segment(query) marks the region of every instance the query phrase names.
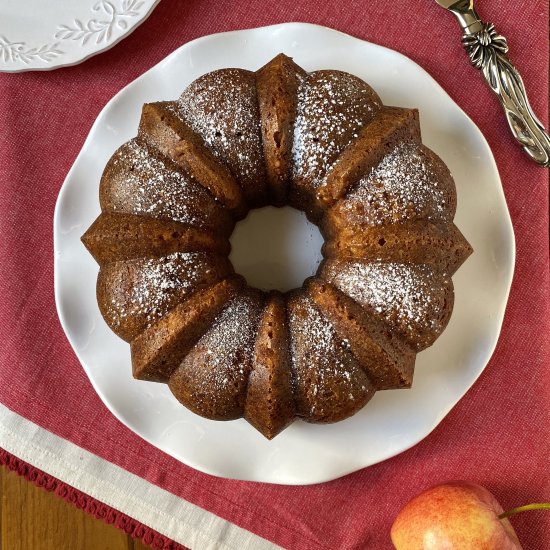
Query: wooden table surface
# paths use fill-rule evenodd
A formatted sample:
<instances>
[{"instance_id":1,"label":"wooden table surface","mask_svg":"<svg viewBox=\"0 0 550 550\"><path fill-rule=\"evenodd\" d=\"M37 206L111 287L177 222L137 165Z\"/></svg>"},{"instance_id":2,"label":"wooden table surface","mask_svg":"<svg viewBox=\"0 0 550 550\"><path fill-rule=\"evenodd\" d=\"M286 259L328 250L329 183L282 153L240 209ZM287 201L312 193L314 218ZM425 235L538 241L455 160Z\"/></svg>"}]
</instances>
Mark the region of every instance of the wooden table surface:
<instances>
[{"instance_id":1,"label":"wooden table surface","mask_svg":"<svg viewBox=\"0 0 550 550\"><path fill-rule=\"evenodd\" d=\"M1 531L0 550L144 550L149 547L133 539L120 530L95 518L55 495L27 481L22 477L1 466L0 471L0 486L1 506L0 525Z\"/></svg>"}]
</instances>

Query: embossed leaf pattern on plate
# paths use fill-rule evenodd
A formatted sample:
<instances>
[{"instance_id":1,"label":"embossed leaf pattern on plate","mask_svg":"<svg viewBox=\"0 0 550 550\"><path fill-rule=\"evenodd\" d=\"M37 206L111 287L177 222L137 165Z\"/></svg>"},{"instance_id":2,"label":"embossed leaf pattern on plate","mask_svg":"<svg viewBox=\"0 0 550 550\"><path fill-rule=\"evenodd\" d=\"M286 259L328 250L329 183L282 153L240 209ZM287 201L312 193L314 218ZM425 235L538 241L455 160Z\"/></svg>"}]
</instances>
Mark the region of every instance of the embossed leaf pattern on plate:
<instances>
[{"instance_id":1,"label":"embossed leaf pattern on plate","mask_svg":"<svg viewBox=\"0 0 550 550\"><path fill-rule=\"evenodd\" d=\"M38 47L28 48L25 42L11 42L4 36L0 36L0 56L3 62L14 62L21 61L27 65L31 60L38 59L46 63L50 62L60 55L64 53L62 50L58 49L59 43L47 44Z\"/></svg>"},{"instance_id":2,"label":"embossed leaf pattern on plate","mask_svg":"<svg viewBox=\"0 0 550 550\"><path fill-rule=\"evenodd\" d=\"M135 17L139 14L139 9L143 6L143 2L138 0L123 0L119 10L112 1L102 0L92 7L92 11L97 12L101 12L101 19L93 18L84 23L79 19L74 19L73 25L59 25L58 29L54 36L56 39L65 40L73 40L80 41L84 46L93 36L96 44L112 39L113 28L117 27L123 30L127 28L127 23L124 18Z\"/></svg>"},{"instance_id":3,"label":"embossed leaf pattern on plate","mask_svg":"<svg viewBox=\"0 0 550 550\"><path fill-rule=\"evenodd\" d=\"M10 65L30 64L47 66L53 64L58 65L62 57L75 48L63 48L63 42L67 45L72 42L81 46L91 45L106 46L126 33L131 24L130 20L144 17L151 7L151 3L143 0L95 0L89 8L89 18L83 17L75 17L71 23L60 23L52 31L51 40L45 43L36 45L22 39L14 40L6 34L0 34L0 71L1 64Z\"/></svg>"}]
</instances>

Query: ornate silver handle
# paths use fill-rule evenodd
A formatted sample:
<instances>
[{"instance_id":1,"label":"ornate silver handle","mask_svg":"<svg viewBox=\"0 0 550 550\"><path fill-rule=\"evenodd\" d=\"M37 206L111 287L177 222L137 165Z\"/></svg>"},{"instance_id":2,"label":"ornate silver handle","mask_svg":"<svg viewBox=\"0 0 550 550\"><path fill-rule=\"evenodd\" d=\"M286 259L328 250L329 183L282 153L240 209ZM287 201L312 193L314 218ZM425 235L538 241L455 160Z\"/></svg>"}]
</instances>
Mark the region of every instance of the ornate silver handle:
<instances>
[{"instance_id":1,"label":"ornate silver handle","mask_svg":"<svg viewBox=\"0 0 550 550\"><path fill-rule=\"evenodd\" d=\"M502 36L498 35L493 24L488 24L481 21L473 5L473 0L461 0L449 8L458 18L464 31L463 44L473 65L481 70L487 82L491 88L498 96L505 112L508 122L513 134L529 156L536 162L545 167L550 167L550 139L543 126L534 113L528 100L524 84L519 73L507 56L508 48L506 39Z\"/></svg>"}]
</instances>

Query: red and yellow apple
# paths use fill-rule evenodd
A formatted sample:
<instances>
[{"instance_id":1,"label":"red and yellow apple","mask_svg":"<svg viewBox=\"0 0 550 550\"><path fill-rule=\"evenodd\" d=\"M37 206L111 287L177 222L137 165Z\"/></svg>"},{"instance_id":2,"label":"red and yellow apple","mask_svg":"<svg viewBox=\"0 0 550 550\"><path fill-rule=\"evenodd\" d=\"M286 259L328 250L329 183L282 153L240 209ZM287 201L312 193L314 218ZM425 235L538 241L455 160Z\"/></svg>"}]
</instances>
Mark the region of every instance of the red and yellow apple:
<instances>
[{"instance_id":1,"label":"red and yellow apple","mask_svg":"<svg viewBox=\"0 0 550 550\"><path fill-rule=\"evenodd\" d=\"M503 513L503 509L496 499L487 489L473 483L457 481L437 486L427 490L414 498L401 510L391 529L391 539L397 550L517 550L522 548L514 530L508 519L498 517Z\"/></svg>"}]
</instances>

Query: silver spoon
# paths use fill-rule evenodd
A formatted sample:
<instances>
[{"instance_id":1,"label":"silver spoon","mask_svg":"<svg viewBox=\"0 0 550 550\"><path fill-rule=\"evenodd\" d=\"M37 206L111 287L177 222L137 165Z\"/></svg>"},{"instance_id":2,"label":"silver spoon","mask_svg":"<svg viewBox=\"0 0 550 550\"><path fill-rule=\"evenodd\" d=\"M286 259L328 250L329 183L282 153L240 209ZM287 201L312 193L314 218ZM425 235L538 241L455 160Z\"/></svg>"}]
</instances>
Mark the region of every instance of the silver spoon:
<instances>
[{"instance_id":1,"label":"silver spoon","mask_svg":"<svg viewBox=\"0 0 550 550\"><path fill-rule=\"evenodd\" d=\"M523 81L519 73L507 56L508 48L506 39L502 36L498 35L493 24L482 22L473 5L473 0L436 0L438 4L452 12L458 19L464 32L462 41L473 65L481 70L489 86L498 96L503 107L513 135L532 159L543 167L550 167L550 138L541 122L537 118L529 103Z\"/></svg>"}]
</instances>

